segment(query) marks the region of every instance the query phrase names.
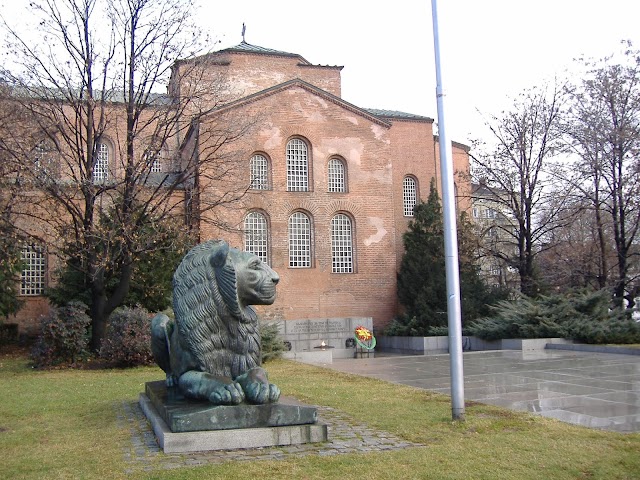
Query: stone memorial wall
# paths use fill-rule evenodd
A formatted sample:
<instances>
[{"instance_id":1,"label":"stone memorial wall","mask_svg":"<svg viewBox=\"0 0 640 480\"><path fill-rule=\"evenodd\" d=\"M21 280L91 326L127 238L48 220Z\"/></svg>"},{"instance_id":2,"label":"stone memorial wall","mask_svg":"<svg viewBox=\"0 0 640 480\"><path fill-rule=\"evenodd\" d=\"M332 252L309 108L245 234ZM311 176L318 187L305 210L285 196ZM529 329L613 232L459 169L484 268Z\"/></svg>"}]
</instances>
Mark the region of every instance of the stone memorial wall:
<instances>
[{"instance_id":1,"label":"stone memorial wall","mask_svg":"<svg viewBox=\"0 0 640 480\"><path fill-rule=\"evenodd\" d=\"M355 328L362 325L372 331L374 321L369 317L350 317L344 318L311 319L282 321L278 322L280 337L291 345L291 352L319 351L323 341L328 348L335 349L334 356L339 355L341 350L349 350L352 357L354 352L353 342L347 339L353 339Z\"/></svg>"}]
</instances>

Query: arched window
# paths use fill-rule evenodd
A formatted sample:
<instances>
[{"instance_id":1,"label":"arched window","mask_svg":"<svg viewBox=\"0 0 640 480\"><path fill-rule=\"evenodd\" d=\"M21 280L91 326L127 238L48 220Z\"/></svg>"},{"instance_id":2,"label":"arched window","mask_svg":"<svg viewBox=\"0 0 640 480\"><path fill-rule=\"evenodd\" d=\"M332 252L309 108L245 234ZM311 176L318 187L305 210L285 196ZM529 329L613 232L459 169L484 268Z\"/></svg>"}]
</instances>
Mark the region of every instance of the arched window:
<instances>
[{"instance_id":1,"label":"arched window","mask_svg":"<svg viewBox=\"0 0 640 480\"><path fill-rule=\"evenodd\" d=\"M58 175L58 165L56 159L57 150L55 144L48 140L43 140L37 144L33 151L33 156L34 172L36 177L41 180L49 179Z\"/></svg>"},{"instance_id":2,"label":"arched window","mask_svg":"<svg viewBox=\"0 0 640 480\"><path fill-rule=\"evenodd\" d=\"M95 143L95 156L92 174L93 184L101 184L106 182L109 178L109 149L107 144L103 142Z\"/></svg>"},{"instance_id":3,"label":"arched window","mask_svg":"<svg viewBox=\"0 0 640 480\"><path fill-rule=\"evenodd\" d=\"M161 158L160 154L156 154L153 158L151 162L150 169L150 173L161 173L162 171L162 165Z\"/></svg>"},{"instance_id":4,"label":"arched window","mask_svg":"<svg viewBox=\"0 0 640 480\"><path fill-rule=\"evenodd\" d=\"M351 219L346 214L336 214L331 221L332 260L332 273L353 273L354 269L353 254L352 225Z\"/></svg>"},{"instance_id":5,"label":"arched window","mask_svg":"<svg viewBox=\"0 0 640 480\"><path fill-rule=\"evenodd\" d=\"M287 167L287 191L309 191L308 147L306 143L300 139L294 138L287 143L286 151Z\"/></svg>"},{"instance_id":6,"label":"arched window","mask_svg":"<svg viewBox=\"0 0 640 480\"><path fill-rule=\"evenodd\" d=\"M37 244L27 244L22 247L21 253L22 269L21 274L20 295L35 296L44 294L46 274L46 259L44 246Z\"/></svg>"},{"instance_id":7,"label":"arched window","mask_svg":"<svg viewBox=\"0 0 640 480\"><path fill-rule=\"evenodd\" d=\"M337 192L341 193L346 192L346 181L345 168L344 164L341 159L333 158L329 160L328 167L328 192Z\"/></svg>"},{"instance_id":8,"label":"arched window","mask_svg":"<svg viewBox=\"0 0 640 480\"><path fill-rule=\"evenodd\" d=\"M250 160L250 188L256 190L268 190L269 188L268 161L266 157L260 154L254 154Z\"/></svg>"},{"instance_id":9,"label":"arched window","mask_svg":"<svg viewBox=\"0 0 640 480\"><path fill-rule=\"evenodd\" d=\"M254 254L260 258L263 262L269 264L268 257L268 252L269 248L268 243L268 225L266 216L260 212L252 211L247 214L244 221L244 250Z\"/></svg>"},{"instance_id":10,"label":"arched window","mask_svg":"<svg viewBox=\"0 0 640 480\"><path fill-rule=\"evenodd\" d=\"M295 268L311 268L311 223L310 219L305 213L299 212L295 212L289 217L288 226L289 248L289 266Z\"/></svg>"},{"instance_id":11,"label":"arched window","mask_svg":"<svg viewBox=\"0 0 640 480\"><path fill-rule=\"evenodd\" d=\"M154 152L149 159L149 173L162 173L162 161L163 151L161 150L158 152Z\"/></svg>"},{"instance_id":12,"label":"arched window","mask_svg":"<svg viewBox=\"0 0 640 480\"><path fill-rule=\"evenodd\" d=\"M152 174L155 173L161 173L163 170L163 157L165 157L164 149L161 149L158 151L154 148L149 147L144 153L143 156L144 165L145 170Z\"/></svg>"},{"instance_id":13,"label":"arched window","mask_svg":"<svg viewBox=\"0 0 640 480\"><path fill-rule=\"evenodd\" d=\"M403 183L403 211L405 217L410 217L414 216L414 208L417 202L417 182L415 178L411 176L405 176Z\"/></svg>"}]
</instances>

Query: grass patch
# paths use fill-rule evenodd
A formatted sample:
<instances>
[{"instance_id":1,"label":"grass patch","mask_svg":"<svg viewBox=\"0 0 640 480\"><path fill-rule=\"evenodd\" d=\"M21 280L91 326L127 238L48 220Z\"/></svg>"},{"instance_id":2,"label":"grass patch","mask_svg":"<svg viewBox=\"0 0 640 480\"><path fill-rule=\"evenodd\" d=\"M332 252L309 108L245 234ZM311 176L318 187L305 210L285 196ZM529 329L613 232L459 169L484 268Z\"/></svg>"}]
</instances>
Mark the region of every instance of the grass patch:
<instances>
[{"instance_id":1,"label":"grass patch","mask_svg":"<svg viewBox=\"0 0 640 480\"><path fill-rule=\"evenodd\" d=\"M130 433L116 422L117 406L123 401L135 402L145 382L163 378L159 368L138 368L129 370L35 371L23 357L0 357L0 381L3 393L0 405L0 478L140 478L185 479L217 478L234 479L258 478L343 479L519 479L625 479L638 478L640 470L640 435L598 431L526 414L470 402L466 409L466 423L451 422L450 398L421 390L282 360L267 364L271 379L287 394L307 402L335 408L364 423L426 446L382 453L350 454L325 457L315 455L277 460L250 461L178 468L173 470L155 469L131 472L132 465L125 460L123 451L131 447Z\"/></svg>"}]
</instances>

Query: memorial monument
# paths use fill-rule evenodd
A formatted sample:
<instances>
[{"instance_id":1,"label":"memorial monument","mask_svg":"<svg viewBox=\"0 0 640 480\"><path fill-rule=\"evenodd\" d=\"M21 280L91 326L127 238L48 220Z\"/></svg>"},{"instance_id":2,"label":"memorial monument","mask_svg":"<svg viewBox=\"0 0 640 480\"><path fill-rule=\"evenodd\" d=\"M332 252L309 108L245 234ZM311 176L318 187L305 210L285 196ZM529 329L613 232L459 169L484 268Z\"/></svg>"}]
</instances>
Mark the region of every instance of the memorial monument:
<instances>
[{"instance_id":1,"label":"memorial monument","mask_svg":"<svg viewBox=\"0 0 640 480\"><path fill-rule=\"evenodd\" d=\"M279 275L255 255L229 247L226 242L218 240L203 243L190 250L177 268L173 278L173 305L175 321L161 313L152 318L152 351L156 361L166 374L166 381L148 382L140 402L165 452L190 451L282 445L326 440L326 426L317 424L317 413L315 407L277 403L281 392L276 385L269 383L267 373L261 366L261 350L258 317L251 305L271 305L275 300ZM168 447L168 438L175 440L177 447Z\"/></svg>"}]
</instances>

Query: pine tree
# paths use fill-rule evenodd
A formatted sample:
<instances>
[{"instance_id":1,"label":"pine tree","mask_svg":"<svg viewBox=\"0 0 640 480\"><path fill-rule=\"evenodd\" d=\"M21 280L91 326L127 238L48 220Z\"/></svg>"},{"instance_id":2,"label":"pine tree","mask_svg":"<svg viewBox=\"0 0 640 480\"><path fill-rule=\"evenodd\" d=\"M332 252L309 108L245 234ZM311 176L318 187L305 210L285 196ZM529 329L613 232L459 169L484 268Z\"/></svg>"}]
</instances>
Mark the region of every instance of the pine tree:
<instances>
[{"instance_id":1,"label":"pine tree","mask_svg":"<svg viewBox=\"0 0 640 480\"><path fill-rule=\"evenodd\" d=\"M427 202L416 205L414 212L414 219L409 223L407 232L403 236L404 252L398 277L398 299L405 309L406 324L412 331L405 333L415 335L427 335L430 326L443 326L447 324L445 261L444 260L444 234L441 203L433 180L432 179Z\"/></svg>"},{"instance_id":2,"label":"pine tree","mask_svg":"<svg viewBox=\"0 0 640 480\"><path fill-rule=\"evenodd\" d=\"M407 232L403 236L404 252L398 276L398 297L405 310L403 316L395 320L387 330L387 334L421 336L433 335L433 328L446 327L448 321L443 215L440 201L433 178L427 202L416 205L414 212L414 219L409 223ZM488 305L506 297L508 292L491 289L480 278L477 267L474 262L474 240L472 230L464 213L458 222L459 265L463 322L488 314Z\"/></svg>"},{"instance_id":3,"label":"pine tree","mask_svg":"<svg viewBox=\"0 0 640 480\"><path fill-rule=\"evenodd\" d=\"M21 269L20 244L13 228L3 222L0 226L0 249L3 253L0 257L0 322L2 321L1 317L7 318L19 311L23 303L18 297L19 274Z\"/></svg>"}]
</instances>

